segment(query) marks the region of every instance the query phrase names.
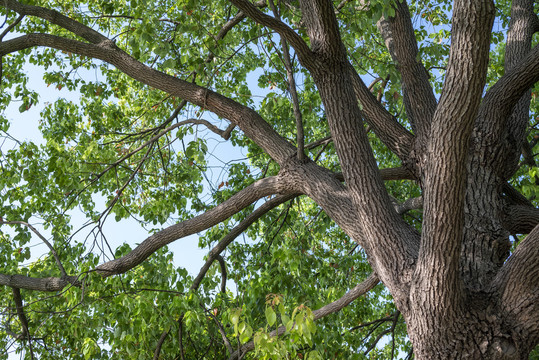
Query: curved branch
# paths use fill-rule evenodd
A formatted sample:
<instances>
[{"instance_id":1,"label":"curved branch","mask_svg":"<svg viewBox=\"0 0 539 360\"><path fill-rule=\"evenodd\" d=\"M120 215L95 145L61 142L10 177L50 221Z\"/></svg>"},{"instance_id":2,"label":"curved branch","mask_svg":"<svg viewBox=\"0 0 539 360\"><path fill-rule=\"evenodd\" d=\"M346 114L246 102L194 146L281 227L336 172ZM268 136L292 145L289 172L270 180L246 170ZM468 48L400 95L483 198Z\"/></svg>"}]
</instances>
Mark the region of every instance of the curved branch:
<instances>
[{"instance_id":1,"label":"curved branch","mask_svg":"<svg viewBox=\"0 0 539 360\"><path fill-rule=\"evenodd\" d=\"M281 176L276 176L259 180L253 184L245 188L234 195L229 199L206 212L193 218L171 226L160 231L150 236L128 254L120 258L110 261L99 266L95 269L104 277L125 272L138 265L160 248L180 238L199 232L217 224L245 208L255 201L263 197L286 191L284 182Z\"/></svg>"},{"instance_id":2,"label":"curved branch","mask_svg":"<svg viewBox=\"0 0 539 360\"><path fill-rule=\"evenodd\" d=\"M517 339L524 349L521 353L526 355L539 341L539 296L539 265L539 227L536 228L520 243L515 251L502 268L494 280L491 291L501 295L500 307L505 313L504 319L514 335L512 339Z\"/></svg>"},{"instance_id":3,"label":"curved branch","mask_svg":"<svg viewBox=\"0 0 539 360\"><path fill-rule=\"evenodd\" d=\"M328 304L317 310L313 311L314 320L317 320L331 314L339 311L348 305L353 301L374 288L379 283L379 279L375 273L371 273L363 282L353 288L339 299L329 304ZM229 360L240 359L248 352L254 350L254 342L250 341L244 345L230 356ZM286 330L286 326L281 326L276 330L272 331L269 335L273 337L283 335Z\"/></svg>"},{"instance_id":4,"label":"curved branch","mask_svg":"<svg viewBox=\"0 0 539 360\"><path fill-rule=\"evenodd\" d=\"M0 35L0 41L16 26L22 21L25 15L19 15L19 17L4 30Z\"/></svg>"},{"instance_id":5,"label":"curved branch","mask_svg":"<svg viewBox=\"0 0 539 360\"><path fill-rule=\"evenodd\" d=\"M64 278L53 277L43 278L36 278L20 275L12 275L0 274L0 285L8 286L16 288L49 292L53 292L62 290L65 287L71 284L77 286L80 284L77 276L68 276Z\"/></svg>"},{"instance_id":6,"label":"curved branch","mask_svg":"<svg viewBox=\"0 0 539 360\"><path fill-rule=\"evenodd\" d=\"M498 174L503 178L507 178L513 173L520 154L521 144L524 139L525 128L527 123L529 105L526 99L522 100L524 105L517 105L526 93L539 79L539 47L537 44L532 50L500 78L487 92L481 105L476 123L477 129L474 140L478 149L484 149L485 157L494 163ZM511 115L516 105L526 109L526 119L523 126L522 115ZM516 150L517 154L512 161L512 166L506 167L506 161L508 154L512 154ZM506 146L497 146L495 151L491 151L494 143L506 144Z\"/></svg>"},{"instance_id":7,"label":"curved branch","mask_svg":"<svg viewBox=\"0 0 539 360\"><path fill-rule=\"evenodd\" d=\"M312 53L305 41L296 32L281 21L262 12L255 6L251 3L245 0L230 0L231 3L245 14L256 22L269 28L275 31L289 42L290 44L295 50L299 60L305 64L310 64L313 60Z\"/></svg>"},{"instance_id":8,"label":"curved branch","mask_svg":"<svg viewBox=\"0 0 539 360\"><path fill-rule=\"evenodd\" d=\"M170 328L162 333L157 343L156 348L154 352L153 360L158 360L161 350L163 344L167 336L170 331Z\"/></svg>"},{"instance_id":9,"label":"curved branch","mask_svg":"<svg viewBox=\"0 0 539 360\"><path fill-rule=\"evenodd\" d=\"M58 25L88 41L95 44L108 40L106 37L91 28L64 15L57 11L42 7L22 4L15 0L4 0L0 5L16 12L22 15L28 15L37 17L45 20L53 24Z\"/></svg>"},{"instance_id":10,"label":"curved branch","mask_svg":"<svg viewBox=\"0 0 539 360\"><path fill-rule=\"evenodd\" d=\"M197 290L201 282L211 265L233 240L234 240L251 225L262 216L274 208L297 196L296 194L291 194L289 195L279 195L266 202L251 213L229 232L216 244L208 254L207 260L200 270L199 273L192 283L190 290Z\"/></svg>"},{"instance_id":11,"label":"curved branch","mask_svg":"<svg viewBox=\"0 0 539 360\"><path fill-rule=\"evenodd\" d=\"M513 0L511 7L511 18L507 35L505 51L505 71L508 71L524 58L531 49L532 43L532 39L539 21L537 16L534 11L534 0ZM501 159L504 178L510 178L512 174L516 171L524 143L527 143L526 136L526 132L529 116L531 96L531 89L524 93L513 109L511 115L507 120L506 130L507 134L505 139L501 139L505 144L503 152L506 156Z\"/></svg>"},{"instance_id":12,"label":"curved branch","mask_svg":"<svg viewBox=\"0 0 539 360\"><path fill-rule=\"evenodd\" d=\"M12 290L14 300L16 307L16 311L22 326L22 336L30 338L29 333L28 321L26 316L24 312L24 307L21 295L20 290L19 288L13 287Z\"/></svg>"},{"instance_id":13,"label":"curved branch","mask_svg":"<svg viewBox=\"0 0 539 360\"><path fill-rule=\"evenodd\" d=\"M221 272L221 288L220 290L222 294L226 293L226 287L227 275L226 264L223 257L221 255L217 255L216 258L216 259L219 263Z\"/></svg>"},{"instance_id":14,"label":"curved branch","mask_svg":"<svg viewBox=\"0 0 539 360\"><path fill-rule=\"evenodd\" d=\"M211 90L172 76L156 70L138 61L116 46L113 41L106 39L97 44L91 44L47 34L28 34L0 43L0 56L32 47L43 46L57 49L88 57L102 60L112 65L127 75L140 82L195 104L233 122L252 140L281 165L292 155L296 152L296 148L280 135L257 113L253 110Z\"/></svg>"}]
</instances>

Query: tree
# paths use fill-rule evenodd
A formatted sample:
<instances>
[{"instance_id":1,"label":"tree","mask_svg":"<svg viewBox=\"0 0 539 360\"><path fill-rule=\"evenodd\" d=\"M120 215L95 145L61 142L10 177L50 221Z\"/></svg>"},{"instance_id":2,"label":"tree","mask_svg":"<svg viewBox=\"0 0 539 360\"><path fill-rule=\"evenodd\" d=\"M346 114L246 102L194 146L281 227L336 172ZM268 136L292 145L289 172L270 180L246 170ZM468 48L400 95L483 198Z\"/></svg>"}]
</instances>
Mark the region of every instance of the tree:
<instances>
[{"instance_id":1,"label":"tree","mask_svg":"<svg viewBox=\"0 0 539 360\"><path fill-rule=\"evenodd\" d=\"M3 110L18 100L21 114L38 105L39 94L31 89L24 69L29 63L43 68L46 85L79 93L79 102L63 98L42 106L39 128L44 143L22 142L2 153L2 272L0 282L13 290L2 294L2 343L7 347L16 341L29 358L231 358L254 357L331 358L394 357L399 352L413 352L416 359L526 359L539 341L539 211L535 206L537 123L536 83L539 79L539 47L534 46L539 23L533 1L456 0L452 3L303 0L297 1L143 1L2 1L5 23L1 38ZM212 248L199 275L193 280L183 268L174 269L166 244L200 232L200 247ZM111 213L117 221L133 217L153 232L144 242L108 250L103 225ZM244 150L248 159L223 165L223 173L211 179L211 143L217 136ZM90 221L84 229L90 236L78 242L70 214L79 208ZM45 243L50 255L27 264L31 236ZM260 100L252 97L254 76L265 90ZM8 139L9 121L4 112L0 126ZM234 279L239 295L226 290L227 279ZM248 241L233 242L242 232ZM92 71L94 78L77 74Z\"/></svg>"}]
</instances>

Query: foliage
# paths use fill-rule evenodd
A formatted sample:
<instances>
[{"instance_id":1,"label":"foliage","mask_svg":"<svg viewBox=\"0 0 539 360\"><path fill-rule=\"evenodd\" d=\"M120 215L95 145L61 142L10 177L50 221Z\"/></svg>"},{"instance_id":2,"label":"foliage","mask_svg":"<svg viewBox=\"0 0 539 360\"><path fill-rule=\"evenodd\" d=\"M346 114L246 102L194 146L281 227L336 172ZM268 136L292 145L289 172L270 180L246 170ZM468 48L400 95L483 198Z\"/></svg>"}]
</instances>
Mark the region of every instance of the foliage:
<instances>
[{"instance_id":1,"label":"foliage","mask_svg":"<svg viewBox=\"0 0 539 360\"><path fill-rule=\"evenodd\" d=\"M48 294L30 290L21 290L32 341L14 338L23 324L13 311L13 297L7 286L0 294L1 317L0 344L2 348L46 359L151 359L162 334L168 335L160 350L162 358L206 359L225 358L230 355L222 336L229 338L233 350L252 340L257 348L245 358L284 359L387 359L399 354L403 357L411 351L404 324L387 290L381 284L337 313L314 322L313 311L339 298L372 272L365 253L311 200L302 196L285 202L252 225L225 252L228 290L218 290L223 275L215 261L197 289L190 289L194 276L173 262L173 254L165 246L137 267L121 275L104 278L94 271L100 263L125 255L137 244L114 240L110 249L104 224L133 220L150 234L199 214L226 200L256 180L278 174L279 166L240 130L232 130L229 144L200 121L206 121L224 131L229 122L198 105L184 104L179 97L145 85L112 66L95 59L48 48L35 48L4 55L2 61L0 185L0 213L2 220L35 223L56 250L67 273L78 276L81 284ZM159 0L69 1L32 0L24 3L52 8L106 35L134 58L156 70L211 89L257 111L284 138L296 143L296 127L280 36L248 19L241 20L222 37L219 32L238 12L228 1ZM408 129L399 73L376 27L377 19L394 15L393 1L375 1L366 9L361 1L351 1L337 10L341 33L352 63L382 104ZM431 85L439 96L449 53L451 3L437 2L409 1L419 45L419 56L429 72ZM44 255L32 247L41 242L27 226L3 224L0 230L0 272L42 278L63 276L51 253ZM307 145L330 135L322 103L313 79L290 50ZM487 84L492 85L504 72L504 40L510 3L498 2ZM258 207L260 202L241 211L225 221L199 233L199 247L209 250ZM35 16L27 16L14 27L13 34L47 33L78 40L74 33ZM535 203L538 193L536 168L525 163L511 182ZM306 148L306 155L334 172L341 170L332 142ZM420 195L420 188L410 180L386 181L387 192L399 203ZM370 131L369 136L380 169L398 167L401 161ZM277 1L280 17L308 41L295 2ZM538 151L536 86L532 96L529 140L534 154ZM10 128L19 123L39 129L39 136L28 140L15 139ZM404 215L405 220L420 230L422 212L416 209ZM7 25L15 22L18 15L1 7ZM276 338L268 334L282 325L287 329L284 335Z\"/></svg>"}]
</instances>

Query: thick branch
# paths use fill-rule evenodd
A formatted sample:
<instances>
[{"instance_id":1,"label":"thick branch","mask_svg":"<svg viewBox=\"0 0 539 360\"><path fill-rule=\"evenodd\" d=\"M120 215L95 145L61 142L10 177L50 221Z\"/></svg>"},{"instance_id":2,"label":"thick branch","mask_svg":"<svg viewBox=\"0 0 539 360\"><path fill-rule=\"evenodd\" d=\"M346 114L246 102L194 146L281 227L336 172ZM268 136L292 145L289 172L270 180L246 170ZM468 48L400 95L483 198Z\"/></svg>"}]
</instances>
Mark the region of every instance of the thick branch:
<instances>
[{"instance_id":1,"label":"thick branch","mask_svg":"<svg viewBox=\"0 0 539 360\"><path fill-rule=\"evenodd\" d=\"M258 114L253 110L217 93L202 87L174 77L151 68L139 62L120 49L111 40L105 40L98 44L90 44L46 34L29 34L0 43L0 56L32 47L41 46L49 47L88 57L102 60L113 65L127 75L145 84L166 92L172 95L186 100L233 122L251 139L276 161L282 165L292 154L296 153L295 147L282 137Z\"/></svg>"},{"instance_id":2,"label":"thick branch","mask_svg":"<svg viewBox=\"0 0 539 360\"><path fill-rule=\"evenodd\" d=\"M407 168L403 167L400 167L396 168L384 168L379 170L382 178L384 180L402 180L406 179L411 180L415 180L414 176Z\"/></svg>"},{"instance_id":3,"label":"thick branch","mask_svg":"<svg viewBox=\"0 0 539 360\"><path fill-rule=\"evenodd\" d=\"M508 322L507 326L510 328L513 335L513 339L519 338L519 343L524 348L522 353L527 354L539 341L539 299L539 259L539 227L536 227L518 246L516 250L502 268L493 282L492 291L501 295L501 301L500 305L505 314L504 318Z\"/></svg>"},{"instance_id":4,"label":"thick branch","mask_svg":"<svg viewBox=\"0 0 539 360\"><path fill-rule=\"evenodd\" d=\"M28 15L38 17L47 21L53 24L58 25L78 36L92 43L96 44L109 40L104 36L87 26L68 17L62 14L57 11L42 7L30 5L25 5L15 0L4 0L1 5L22 15Z\"/></svg>"},{"instance_id":5,"label":"thick branch","mask_svg":"<svg viewBox=\"0 0 539 360\"><path fill-rule=\"evenodd\" d=\"M416 252L416 232L411 229L394 210L380 175L363 123L356 96L353 91L349 62L340 37L338 26L331 1L327 0L300 1L313 50L320 60L320 65L311 70L325 108L329 126L347 187L341 190L342 184L336 184L312 164L306 164L304 168L311 172L306 178L310 184L305 184L305 193L315 200L348 234L361 243L368 255L373 269L396 298L406 291L402 281L404 269L413 263ZM346 214L344 219L333 215L342 215L343 208L351 200L351 211ZM346 218L355 220L351 230ZM360 235L362 239L355 238L355 234ZM318 184L318 190L311 184Z\"/></svg>"},{"instance_id":6,"label":"thick branch","mask_svg":"<svg viewBox=\"0 0 539 360\"><path fill-rule=\"evenodd\" d=\"M504 208L504 212L503 225L506 230L513 234L525 234L531 232L539 223L539 209L530 206L524 205L509 205Z\"/></svg>"},{"instance_id":7,"label":"thick branch","mask_svg":"<svg viewBox=\"0 0 539 360\"><path fill-rule=\"evenodd\" d=\"M351 74L353 88L357 99L362 105L362 114L365 120L384 144L404 162L408 160L409 156L414 140L414 135L397 122L396 118L387 111L377 100L365 84L353 67L349 64L349 70Z\"/></svg>"},{"instance_id":8,"label":"thick branch","mask_svg":"<svg viewBox=\"0 0 539 360\"><path fill-rule=\"evenodd\" d=\"M331 314L339 311L350 304L354 300L365 294L376 286L380 281L374 272L369 277L340 298L332 303L328 304L317 310L313 311L314 320L317 320ZM248 352L254 350L254 342L252 341L242 346L240 350L235 352L230 356L229 360L240 359ZM286 329L285 326L281 326L276 330L273 331L268 335L273 336L279 336L285 333Z\"/></svg>"},{"instance_id":9,"label":"thick branch","mask_svg":"<svg viewBox=\"0 0 539 360\"><path fill-rule=\"evenodd\" d=\"M408 199L404 202L401 204L396 204L395 207L396 212L401 215L411 210L421 209L423 206L423 201L422 197L415 197L417 198L412 198Z\"/></svg>"},{"instance_id":10,"label":"thick branch","mask_svg":"<svg viewBox=\"0 0 539 360\"><path fill-rule=\"evenodd\" d=\"M105 277L125 272L138 265L160 248L180 238L199 232L217 224L248 206L253 202L263 197L286 191L286 189L280 176L276 176L259 180L234 195L229 199L203 214L164 229L154 234L145 240L127 255L100 265L96 269L101 275Z\"/></svg>"},{"instance_id":11,"label":"thick branch","mask_svg":"<svg viewBox=\"0 0 539 360\"><path fill-rule=\"evenodd\" d=\"M501 111L506 115L521 97L523 93L539 80L539 47L536 45L525 57L501 77L496 84L489 89L481 106L481 111L486 112L494 112ZM498 120L497 127L500 127L503 115L495 117Z\"/></svg>"},{"instance_id":12,"label":"thick branch","mask_svg":"<svg viewBox=\"0 0 539 360\"><path fill-rule=\"evenodd\" d=\"M505 74L487 93L483 102L476 124L476 136L478 144L477 148L490 166L502 180L509 179L517 169L521 153L526 137L526 131L528 123L531 94L530 88L539 80L538 52L535 48L530 55L533 34L537 31L538 18L534 11L534 0L516 0L512 1L511 18L507 35L505 58ZM520 79L511 81L512 85L506 82L511 78L520 73Z\"/></svg>"},{"instance_id":13,"label":"thick branch","mask_svg":"<svg viewBox=\"0 0 539 360\"><path fill-rule=\"evenodd\" d=\"M430 321L441 322L431 326L444 331L444 322L452 321L451 315L459 308L460 300L458 267L463 232L466 179L466 163L472 126L476 116L485 83L490 42L490 34L494 17L494 7L491 0L457 0L454 4L452 30L452 41L447 72L443 90L431 127L428 149L428 171L426 177L424 199L425 205L421 247L415 277L417 286L414 291L412 303L425 306L417 312L437 314ZM429 304L436 308L429 308Z\"/></svg>"},{"instance_id":14,"label":"thick branch","mask_svg":"<svg viewBox=\"0 0 539 360\"><path fill-rule=\"evenodd\" d=\"M33 290L50 292L59 291L71 284L78 285L79 281L77 276L70 276L63 278L52 277L44 278L34 278L21 275L12 275L0 274L0 285L14 287L29 290Z\"/></svg>"},{"instance_id":15,"label":"thick branch","mask_svg":"<svg viewBox=\"0 0 539 360\"><path fill-rule=\"evenodd\" d=\"M286 173L296 185L296 191L305 194L314 200L343 231L364 248L370 259L371 265L385 285L389 288L395 299L405 299L408 291L407 283L411 275L410 268L416 260L419 246L419 236L416 231L404 223L391 204L388 210L396 220L386 221L380 219L386 218L375 211L367 199L363 198L364 203L353 201L349 184L344 185L339 177L327 170L311 162L291 169L285 169ZM364 171L361 176L368 176ZM399 303L398 306L407 306ZM376 224L371 226L367 224Z\"/></svg>"},{"instance_id":16,"label":"thick branch","mask_svg":"<svg viewBox=\"0 0 539 360\"><path fill-rule=\"evenodd\" d=\"M327 59L335 57L339 60L345 57L346 50L341 40L339 28L335 14L335 10L332 1L322 0L301 0L300 4L307 31L310 40L312 52Z\"/></svg>"},{"instance_id":17,"label":"thick branch","mask_svg":"<svg viewBox=\"0 0 539 360\"><path fill-rule=\"evenodd\" d=\"M409 120L416 135L421 138L427 138L429 131L431 122L433 118L437 103L428 78L428 73L421 62L418 58L418 47L408 7L406 1L398 2L395 3L395 16L386 20L383 17L377 24L379 29L392 58L397 64L400 73L402 77L402 83L404 102Z\"/></svg>"}]
</instances>

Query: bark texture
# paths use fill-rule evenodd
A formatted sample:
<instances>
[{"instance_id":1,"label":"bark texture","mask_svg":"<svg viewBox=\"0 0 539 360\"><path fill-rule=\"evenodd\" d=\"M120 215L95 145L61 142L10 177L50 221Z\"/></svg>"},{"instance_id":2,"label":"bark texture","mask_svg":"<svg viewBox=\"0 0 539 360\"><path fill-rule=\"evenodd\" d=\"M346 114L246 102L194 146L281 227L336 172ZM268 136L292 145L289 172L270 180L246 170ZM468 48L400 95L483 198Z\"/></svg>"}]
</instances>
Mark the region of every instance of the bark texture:
<instances>
[{"instance_id":1,"label":"bark texture","mask_svg":"<svg viewBox=\"0 0 539 360\"><path fill-rule=\"evenodd\" d=\"M197 288L210 265L237 236L267 211L301 194L310 197L355 241L365 249L375 274L338 301L315 311L317 318L339 310L381 281L390 291L407 324L416 359L525 359L539 340L539 210L506 182L516 170L526 140L531 88L539 79L539 47L531 48L532 36L539 28L532 0L513 0L511 19L507 36L505 74L484 94L494 10L493 0L456 0L454 4L450 54L441 97L436 101L425 67L418 58L418 47L408 5L404 1L395 3L395 16L381 19L377 26L401 75L405 108L413 131L408 131L373 96L351 64L341 37L333 2L329 0L300 0L299 5L307 41L277 16L270 16L259 9L265 2L253 3L243 0L230 0L239 11L228 26L232 27L247 18L279 34L285 47L289 45L305 69L311 73L322 99L331 135L340 162L342 173L336 174L304 156L301 114L296 113L299 150L278 133L255 111L211 90L165 74L137 61L105 36L53 10L22 4L14 0L7 0L0 5L21 15L35 16L61 27L80 38L76 40L43 33L22 35L0 43L0 56L34 47L49 47L105 61L136 80L211 111L236 126L281 167L278 176L261 179L205 213L157 232L125 256L99 265L95 270L105 277L125 272L140 264L158 249L182 237L202 231L225 220L263 197L276 196L256 210L235 228L212 250L192 288ZM77 277L36 279L15 275L0 275L0 283L9 287L45 291L57 291L68 285L77 283ZM395 206L384 185L387 179L412 179L420 183L423 196ZM380 140L403 161L403 168L379 170L363 122L368 123ZM421 234L404 222L400 214L419 207L424 209ZM510 247L509 234L528 234L508 260ZM249 343L231 358L239 358L255 344ZM290 86L294 88L291 67L288 62Z\"/></svg>"}]
</instances>

